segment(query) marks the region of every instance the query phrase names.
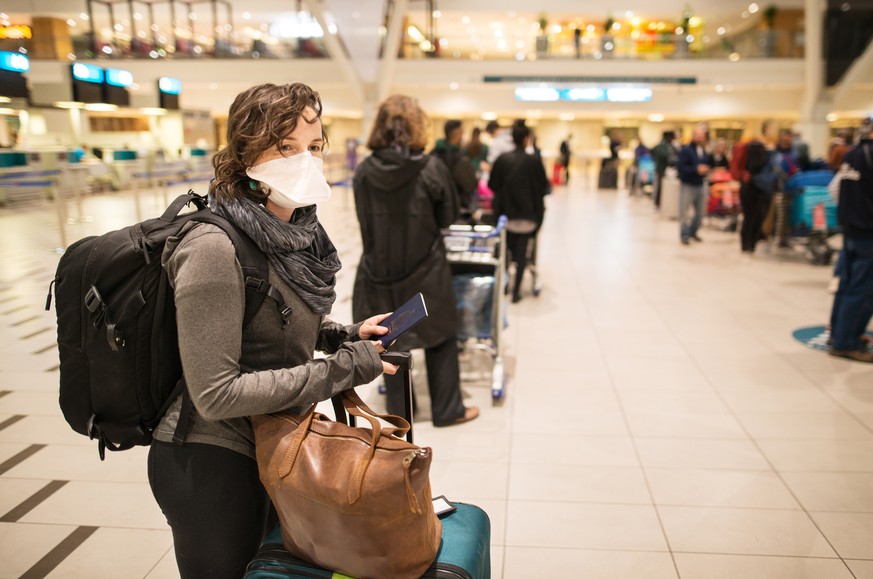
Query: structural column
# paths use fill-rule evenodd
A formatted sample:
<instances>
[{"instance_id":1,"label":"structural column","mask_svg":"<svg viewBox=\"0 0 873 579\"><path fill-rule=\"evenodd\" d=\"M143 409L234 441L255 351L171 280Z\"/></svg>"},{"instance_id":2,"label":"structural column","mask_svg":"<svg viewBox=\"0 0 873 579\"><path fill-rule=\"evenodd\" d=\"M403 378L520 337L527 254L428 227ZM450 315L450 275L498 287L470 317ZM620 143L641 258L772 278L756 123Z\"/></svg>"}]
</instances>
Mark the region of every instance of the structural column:
<instances>
[{"instance_id":1,"label":"structural column","mask_svg":"<svg viewBox=\"0 0 873 579\"><path fill-rule=\"evenodd\" d=\"M800 130L803 140L809 144L811 157L825 157L829 138L829 129L827 116L830 112L830 102L825 91L824 80L824 62L823 47L824 21L823 0L805 0L804 21L805 36L804 59L804 86L802 106L800 118Z\"/></svg>"}]
</instances>

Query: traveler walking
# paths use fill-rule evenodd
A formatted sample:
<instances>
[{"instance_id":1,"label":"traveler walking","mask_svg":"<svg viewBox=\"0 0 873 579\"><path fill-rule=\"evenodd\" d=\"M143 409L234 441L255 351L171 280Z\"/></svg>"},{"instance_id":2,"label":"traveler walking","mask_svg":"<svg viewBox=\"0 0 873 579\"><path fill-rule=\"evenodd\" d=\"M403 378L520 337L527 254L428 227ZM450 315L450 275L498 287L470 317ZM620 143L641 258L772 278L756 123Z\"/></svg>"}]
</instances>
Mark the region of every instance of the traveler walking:
<instances>
[{"instance_id":1,"label":"traveler walking","mask_svg":"<svg viewBox=\"0 0 873 579\"><path fill-rule=\"evenodd\" d=\"M525 152L530 140L530 129L518 123L512 130L512 136L515 147L514 152L502 154L494 163L488 185L494 192L493 206L495 215L504 215L508 218L507 231L507 245L511 259L516 265L515 279L512 291L512 300L514 304L521 300L521 284L527 264L527 254L529 242L542 225L545 210L544 197L549 189L549 183L542 162L535 156Z\"/></svg>"},{"instance_id":2,"label":"traveler walking","mask_svg":"<svg viewBox=\"0 0 873 579\"><path fill-rule=\"evenodd\" d=\"M694 130L692 136L692 142L681 149L677 166L680 182L680 200L679 215L680 239L682 244L688 245L691 240L702 241L698 234L706 206L707 194L705 188L705 182L712 165L711 156L707 150L707 127L703 125L697 125ZM693 217L689 218L689 209L693 209Z\"/></svg>"}]
</instances>

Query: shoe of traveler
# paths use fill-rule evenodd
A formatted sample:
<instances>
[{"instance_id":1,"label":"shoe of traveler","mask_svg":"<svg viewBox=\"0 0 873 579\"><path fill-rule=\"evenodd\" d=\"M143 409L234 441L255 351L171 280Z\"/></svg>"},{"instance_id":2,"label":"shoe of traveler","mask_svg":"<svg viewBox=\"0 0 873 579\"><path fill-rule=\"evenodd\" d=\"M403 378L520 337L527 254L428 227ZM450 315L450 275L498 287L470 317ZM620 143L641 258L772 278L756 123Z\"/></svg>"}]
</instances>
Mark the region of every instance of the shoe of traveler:
<instances>
[{"instance_id":1,"label":"shoe of traveler","mask_svg":"<svg viewBox=\"0 0 873 579\"><path fill-rule=\"evenodd\" d=\"M696 233L689 238L697 242L701 242L703 241Z\"/></svg>"},{"instance_id":2,"label":"shoe of traveler","mask_svg":"<svg viewBox=\"0 0 873 579\"><path fill-rule=\"evenodd\" d=\"M434 423L434 427L441 427L450 426L454 425L461 424L471 421L477 418L480 414L479 408L474 406L470 406L465 408L464 414L460 417L450 422L446 423Z\"/></svg>"},{"instance_id":3,"label":"shoe of traveler","mask_svg":"<svg viewBox=\"0 0 873 579\"><path fill-rule=\"evenodd\" d=\"M511 301L513 303L517 303L521 301L522 300L522 296L519 294L513 294Z\"/></svg>"},{"instance_id":4,"label":"shoe of traveler","mask_svg":"<svg viewBox=\"0 0 873 579\"><path fill-rule=\"evenodd\" d=\"M688 238L682 238L681 241L682 244L685 245L690 245L690 242Z\"/></svg>"},{"instance_id":5,"label":"shoe of traveler","mask_svg":"<svg viewBox=\"0 0 873 579\"><path fill-rule=\"evenodd\" d=\"M830 355L860 362L873 363L873 352L866 349L848 351L831 349L829 351Z\"/></svg>"}]
</instances>

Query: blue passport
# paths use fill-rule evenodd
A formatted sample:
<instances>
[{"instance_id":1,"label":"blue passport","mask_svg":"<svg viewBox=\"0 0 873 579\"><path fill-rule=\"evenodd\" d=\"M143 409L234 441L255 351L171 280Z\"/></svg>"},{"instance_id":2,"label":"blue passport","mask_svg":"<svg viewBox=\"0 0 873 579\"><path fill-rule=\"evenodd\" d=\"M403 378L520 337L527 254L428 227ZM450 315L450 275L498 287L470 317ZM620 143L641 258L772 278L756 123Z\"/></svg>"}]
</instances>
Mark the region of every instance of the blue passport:
<instances>
[{"instance_id":1,"label":"blue passport","mask_svg":"<svg viewBox=\"0 0 873 579\"><path fill-rule=\"evenodd\" d=\"M379 325L388 328L388 333L380 337L375 335L374 338L381 340L383 346L387 351L400 336L414 327L429 316L428 314L423 295L418 293L392 313L389 317L382 321Z\"/></svg>"}]
</instances>

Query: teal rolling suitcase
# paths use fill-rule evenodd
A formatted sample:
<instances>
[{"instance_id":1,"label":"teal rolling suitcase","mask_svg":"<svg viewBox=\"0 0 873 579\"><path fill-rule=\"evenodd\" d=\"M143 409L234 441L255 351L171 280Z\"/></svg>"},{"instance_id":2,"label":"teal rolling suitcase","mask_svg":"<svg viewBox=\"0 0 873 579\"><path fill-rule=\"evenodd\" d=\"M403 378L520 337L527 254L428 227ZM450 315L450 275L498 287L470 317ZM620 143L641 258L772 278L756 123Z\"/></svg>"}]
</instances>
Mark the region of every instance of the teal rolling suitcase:
<instances>
[{"instance_id":1,"label":"teal rolling suitcase","mask_svg":"<svg viewBox=\"0 0 873 579\"><path fill-rule=\"evenodd\" d=\"M442 517L442 542L435 562L422 577L429 579L490 579L490 522L486 513L477 506L456 502L456 511ZM341 579L347 576L318 567L294 557L284 550L278 525L265 539L258 553L248 566L245 579L291 579L312 578Z\"/></svg>"},{"instance_id":2,"label":"teal rolling suitcase","mask_svg":"<svg viewBox=\"0 0 873 579\"><path fill-rule=\"evenodd\" d=\"M429 579L490 579L490 521L487 514L478 506L462 503L454 503L455 510L440 517L442 525L441 545L434 563L422 577ZM284 549L280 529L277 525L264 540L254 559L249 563L244 579L299 579L308 578L347 579L348 576L318 567L293 556ZM406 395L405 400L406 412L410 425L412 416L410 371L411 359L409 354L385 353L382 358L399 366L399 371L404 378ZM345 419L342 406L334 406L340 420ZM408 437L412 442L411 430Z\"/></svg>"}]
</instances>

